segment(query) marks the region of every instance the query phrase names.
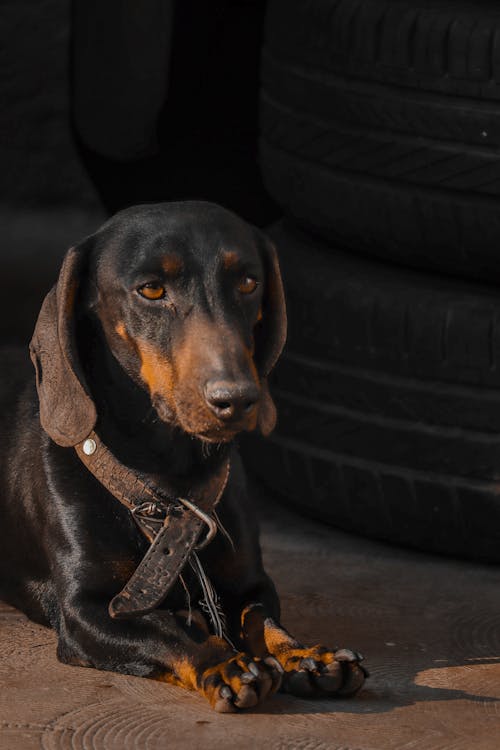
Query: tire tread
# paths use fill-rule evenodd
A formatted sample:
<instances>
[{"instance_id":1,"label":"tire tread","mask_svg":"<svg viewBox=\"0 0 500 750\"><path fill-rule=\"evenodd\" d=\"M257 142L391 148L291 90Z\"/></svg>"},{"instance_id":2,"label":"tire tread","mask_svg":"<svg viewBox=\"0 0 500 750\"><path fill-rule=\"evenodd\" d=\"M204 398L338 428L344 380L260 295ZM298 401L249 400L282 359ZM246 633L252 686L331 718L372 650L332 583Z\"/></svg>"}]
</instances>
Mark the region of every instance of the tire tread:
<instances>
[{"instance_id":1,"label":"tire tread","mask_svg":"<svg viewBox=\"0 0 500 750\"><path fill-rule=\"evenodd\" d=\"M269 231L279 251L289 307L289 343L270 385L278 410L278 428L266 443L259 441L246 451L247 462L256 474L286 502L309 514L345 529L416 548L495 562L500 562L500 373L497 368L500 339L500 301L495 287L449 279L358 258L314 240L289 223L283 221Z\"/></svg>"}]
</instances>

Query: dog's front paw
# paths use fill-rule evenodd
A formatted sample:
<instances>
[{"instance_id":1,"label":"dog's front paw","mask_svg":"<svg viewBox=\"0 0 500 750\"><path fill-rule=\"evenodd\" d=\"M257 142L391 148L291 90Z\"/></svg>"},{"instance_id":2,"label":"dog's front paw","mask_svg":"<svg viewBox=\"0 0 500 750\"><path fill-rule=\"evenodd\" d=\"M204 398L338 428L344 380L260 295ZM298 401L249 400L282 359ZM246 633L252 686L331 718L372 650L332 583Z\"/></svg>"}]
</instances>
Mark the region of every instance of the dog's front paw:
<instances>
[{"instance_id":1,"label":"dog's front paw","mask_svg":"<svg viewBox=\"0 0 500 750\"><path fill-rule=\"evenodd\" d=\"M311 697L321 695L335 695L341 697L352 695L359 691L368 675L368 671L359 664L364 659L360 654L348 649L341 649L330 651L320 645L310 648L295 648L287 649L276 655L284 671L283 682L283 687L286 692L303 697Z\"/></svg>"},{"instance_id":2,"label":"dog's front paw","mask_svg":"<svg viewBox=\"0 0 500 750\"><path fill-rule=\"evenodd\" d=\"M242 653L238 653L233 657L216 665L204 671L200 681L200 689L216 711L225 713L243 709L252 708L280 688L283 671L278 661L272 657L261 659Z\"/></svg>"}]
</instances>

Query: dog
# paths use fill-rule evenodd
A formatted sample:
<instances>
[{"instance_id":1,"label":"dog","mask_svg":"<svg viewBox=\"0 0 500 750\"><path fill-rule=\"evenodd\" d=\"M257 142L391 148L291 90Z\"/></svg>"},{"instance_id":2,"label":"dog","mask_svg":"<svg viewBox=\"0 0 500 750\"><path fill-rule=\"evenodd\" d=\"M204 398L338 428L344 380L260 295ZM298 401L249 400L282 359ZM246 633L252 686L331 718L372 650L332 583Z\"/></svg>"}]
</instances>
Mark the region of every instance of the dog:
<instances>
[{"instance_id":1,"label":"dog","mask_svg":"<svg viewBox=\"0 0 500 750\"><path fill-rule=\"evenodd\" d=\"M357 652L300 645L279 623L279 601L273 584L263 568L254 505L234 440L238 433L259 429L265 436L273 430L276 414L267 381L285 343L287 315L276 250L263 233L219 206L201 201L136 206L119 212L93 234L67 252L56 284L44 300L29 349L35 370L12 354L3 357L1 393L1 597L35 621L54 628L58 636L57 657L64 663L158 679L202 693L217 712L232 712L253 707L280 688L299 696L352 695L360 689L367 673Z\"/></svg>"}]
</instances>

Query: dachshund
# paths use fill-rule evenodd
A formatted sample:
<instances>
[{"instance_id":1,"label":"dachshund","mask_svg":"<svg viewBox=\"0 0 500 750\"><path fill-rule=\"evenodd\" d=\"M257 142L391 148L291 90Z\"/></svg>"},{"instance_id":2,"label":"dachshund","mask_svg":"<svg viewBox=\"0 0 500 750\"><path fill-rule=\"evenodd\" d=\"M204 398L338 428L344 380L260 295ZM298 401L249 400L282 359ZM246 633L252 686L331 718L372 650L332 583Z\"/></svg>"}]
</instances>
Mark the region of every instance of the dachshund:
<instances>
[{"instance_id":1,"label":"dachshund","mask_svg":"<svg viewBox=\"0 0 500 750\"><path fill-rule=\"evenodd\" d=\"M254 504L234 439L240 432L258 430L269 435L277 418L267 381L286 341L285 301L276 250L266 235L225 209L210 203L190 201L135 206L118 212L98 230L66 253L57 282L44 300L29 349L37 378L26 355L5 351L1 371L1 487L0 596L34 620L56 630L58 659L64 663L152 678L201 692L218 712L232 712L253 707L280 688L299 696L348 696L359 691L367 674L356 651L301 645L279 623L280 609L275 587L263 568ZM170 534L177 570L168 567L172 549L152 553L159 530ZM176 507L190 530L190 542L172 541ZM158 597L130 614L135 595L148 597L152 585ZM116 469L123 479L120 498L112 477ZM100 474L89 460L100 452L103 457ZM137 486L142 488L140 509L135 500ZM199 542L206 530L211 543Z\"/></svg>"}]
</instances>

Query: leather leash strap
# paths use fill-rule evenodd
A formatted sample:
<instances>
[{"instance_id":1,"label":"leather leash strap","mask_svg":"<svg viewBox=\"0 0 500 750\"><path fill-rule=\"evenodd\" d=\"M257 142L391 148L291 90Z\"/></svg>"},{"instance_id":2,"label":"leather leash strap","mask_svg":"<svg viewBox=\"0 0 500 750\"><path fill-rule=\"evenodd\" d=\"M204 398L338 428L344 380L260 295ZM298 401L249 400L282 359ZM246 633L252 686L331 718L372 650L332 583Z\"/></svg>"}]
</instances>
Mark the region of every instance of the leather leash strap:
<instances>
[{"instance_id":1,"label":"leather leash strap","mask_svg":"<svg viewBox=\"0 0 500 750\"><path fill-rule=\"evenodd\" d=\"M206 517L214 510L224 491L229 477L229 460L225 461L218 472L194 492L196 498L183 499L161 489L122 464L104 444L96 433L92 432L88 438L75 446L76 453L82 462L100 483L131 512L138 526L151 545L135 572L120 593L113 598L109 606L109 615L116 619L131 617L151 612L162 602L179 576L191 553L195 549L203 527L210 519Z\"/></svg>"}]
</instances>

